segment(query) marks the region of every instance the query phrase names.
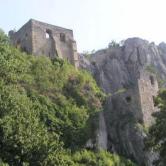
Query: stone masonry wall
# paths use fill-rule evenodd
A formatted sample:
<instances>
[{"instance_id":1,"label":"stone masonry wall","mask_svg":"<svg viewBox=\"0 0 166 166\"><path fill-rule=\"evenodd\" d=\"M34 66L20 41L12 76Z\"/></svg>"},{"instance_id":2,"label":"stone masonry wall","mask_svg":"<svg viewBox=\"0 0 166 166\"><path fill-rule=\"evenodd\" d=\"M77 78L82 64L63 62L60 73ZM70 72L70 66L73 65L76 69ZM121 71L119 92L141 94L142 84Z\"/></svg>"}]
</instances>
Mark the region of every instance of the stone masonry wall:
<instances>
[{"instance_id":1,"label":"stone masonry wall","mask_svg":"<svg viewBox=\"0 0 166 166\"><path fill-rule=\"evenodd\" d=\"M32 52L32 25L30 20L29 22L24 25L21 29L16 32L12 31L9 32L10 40L11 38L11 43L16 47L21 49L21 50L31 54Z\"/></svg>"},{"instance_id":2,"label":"stone masonry wall","mask_svg":"<svg viewBox=\"0 0 166 166\"><path fill-rule=\"evenodd\" d=\"M154 98L157 96L158 92L158 85L156 77L152 74L144 71L145 72L141 72L140 77L138 80L139 95L140 97L141 108L144 116L143 117L143 121L146 126L149 126L152 122L153 120L151 115L152 113L157 111L157 109L154 105Z\"/></svg>"},{"instance_id":3,"label":"stone masonry wall","mask_svg":"<svg viewBox=\"0 0 166 166\"><path fill-rule=\"evenodd\" d=\"M48 24L33 20L32 21L32 39L33 51L35 55L41 55L43 54L48 56L51 57L59 56L60 58L64 58L68 60L72 63L74 64L77 59L78 55L77 57L73 57L75 56L73 48L73 44L75 44L75 42L73 38L73 31L68 29L62 28ZM48 37L46 36L47 34L48 36Z\"/></svg>"},{"instance_id":4,"label":"stone masonry wall","mask_svg":"<svg viewBox=\"0 0 166 166\"><path fill-rule=\"evenodd\" d=\"M33 54L37 56L39 55L43 55L47 56L51 58L58 56L61 58L66 59L71 63L77 68L79 66L77 49L76 44L73 37L73 31L71 30L59 27L31 19L30 21L23 26L20 30L16 32L12 31L9 32L9 35L14 46L19 47L24 51L28 53Z\"/></svg>"}]
</instances>

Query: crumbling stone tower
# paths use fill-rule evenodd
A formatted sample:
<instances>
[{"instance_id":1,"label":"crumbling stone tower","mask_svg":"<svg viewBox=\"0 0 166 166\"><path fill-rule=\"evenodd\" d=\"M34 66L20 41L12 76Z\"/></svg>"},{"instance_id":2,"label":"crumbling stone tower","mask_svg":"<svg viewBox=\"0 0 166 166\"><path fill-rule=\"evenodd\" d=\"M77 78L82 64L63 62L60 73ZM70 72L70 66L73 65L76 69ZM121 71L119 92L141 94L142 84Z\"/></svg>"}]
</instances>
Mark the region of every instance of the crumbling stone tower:
<instances>
[{"instance_id":1,"label":"crumbling stone tower","mask_svg":"<svg viewBox=\"0 0 166 166\"><path fill-rule=\"evenodd\" d=\"M138 87L139 101L141 106L143 117L143 121L147 126L151 125L152 121L152 113L156 112L158 109L159 108L155 107L155 103L154 99L158 94L159 89L158 86L158 82L156 76L156 75L146 71L142 71L140 74L140 76L137 83Z\"/></svg>"},{"instance_id":2,"label":"crumbling stone tower","mask_svg":"<svg viewBox=\"0 0 166 166\"><path fill-rule=\"evenodd\" d=\"M133 158L142 165L146 165L142 163L151 163L151 153L148 157L147 154L144 150L144 140L145 136L144 131L154 122L153 118L151 114L159 110L154 104L154 99L158 93L158 85L157 80L155 74L149 72L145 70L142 70L137 73L137 76L135 72L135 78L131 78L131 82L130 87L124 88L124 91L115 94L111 96L106 107L107 112L105 117L107 126L107 149L112 151L116 151L121 154L125 154L128 158Z\"/></svg>"},{"instance_id":3,"label":"crumbling stone tower","mask_svg":"<svg viewBox=\"0 0 166 166\"><path fill-rule=\"evenodd\" d=\"M37 55L35 56L43 55L47 56L51 58L58 57L65 59L66 59L77 68L79 65L76 43L73 37L73 31L68 29L52 25L38 21L31 19L21 28L16 32L12 31L9 32L9 34L11 41L13 45L30 54Z\"/></svg>"},{"instance_id":4,"label":"crumbling stone tower","mask_svg":"<svg viewBox=\"0 0 166 166\"><path fill-rule=\"evenodd\" d=\"M130 117L131 114L136 120L138 123L143 124L148 127L149 126L153 123L153 120L152 113L156 112L158 109L155 105L154 99L157 95L159 90L158 85L158 83L155 74L149 72L145 70L142 70L133 76L136 78L132 78L131 85L122 91L123 92L115 93L112 97L112 106L109 107L113 107L112 110L115 110L121 114L119 115L126 115Z\"/></svg>"}]
</instances>

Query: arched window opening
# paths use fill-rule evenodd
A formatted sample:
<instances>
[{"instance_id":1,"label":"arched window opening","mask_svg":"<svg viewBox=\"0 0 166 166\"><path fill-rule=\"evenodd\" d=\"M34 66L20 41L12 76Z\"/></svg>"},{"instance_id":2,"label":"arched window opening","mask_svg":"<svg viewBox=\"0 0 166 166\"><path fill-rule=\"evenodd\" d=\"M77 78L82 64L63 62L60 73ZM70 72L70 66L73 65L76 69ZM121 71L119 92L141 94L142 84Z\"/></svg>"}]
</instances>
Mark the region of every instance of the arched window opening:
<instances>
[{"instance_id":1,"label":"arched window opening","mask_svg":"<svg viewBox=\"0 0 166 166\"><path fill-rule=\"evenodd\" d=\"M45 34L46 38L46 39L50 39L52 35L52 31L48 29L47 29Z\"/></svg>"}]
</instances>

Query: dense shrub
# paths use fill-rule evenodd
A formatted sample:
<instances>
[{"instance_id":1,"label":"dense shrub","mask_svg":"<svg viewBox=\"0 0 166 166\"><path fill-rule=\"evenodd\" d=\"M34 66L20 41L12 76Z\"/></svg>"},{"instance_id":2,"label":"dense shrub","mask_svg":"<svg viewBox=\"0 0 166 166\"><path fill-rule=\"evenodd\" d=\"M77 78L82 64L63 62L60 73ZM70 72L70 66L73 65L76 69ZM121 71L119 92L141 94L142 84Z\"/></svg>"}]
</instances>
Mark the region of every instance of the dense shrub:
<instances>
[{"instance_id":1,"label":"dense shrub","mask_svg":"<svg viewBox=\"0 0 166 166\"><path fill-rule=\"evenodd\" d=\"M66 166L98 164L102 165L110 162L114 163L114 157L110 154L105 152L98 154L88 151L81 151L83 148L86 142L93 134L96 127L92 121L102 109L102 103L105 96L97 86L91 75L84 71L79 71L65 61L58 59L50 59L43 56L37 57L23 53L9 45L8 38L0 30L0 114L0 166L5 166L9 165L16 166Z\"/></svg>"},{"instance_id":2,"label":"dense shrub","mask_svg":"<svg viewBox=\"0 0 166 166\"><path fill-rule=\"evenodd\" d=\"M78 152L73 155L73 161L74 161L76 166L90 166L88 165L93 166L135 166L135 164L134 164L130 161L118 156L119 155L114 155L105 151L95 152L97 153L95 153L91 151L84 150L79 152Z\"/></svg>"}]
</instances>

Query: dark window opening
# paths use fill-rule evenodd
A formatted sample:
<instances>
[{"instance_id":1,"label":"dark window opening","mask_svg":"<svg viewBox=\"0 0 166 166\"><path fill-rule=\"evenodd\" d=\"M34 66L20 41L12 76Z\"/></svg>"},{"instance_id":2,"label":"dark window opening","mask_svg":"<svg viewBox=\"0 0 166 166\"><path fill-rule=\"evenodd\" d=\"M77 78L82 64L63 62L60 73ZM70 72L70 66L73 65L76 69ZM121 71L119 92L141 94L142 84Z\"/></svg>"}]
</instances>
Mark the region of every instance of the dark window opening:
<instances>
[{"instance_id":1,"label":"dark window opening","mask_svg":"<svg viewBox=\"0 0 166 166\"><path fill-rule=\"evenodd\" d=\"M152 96L154 108L155 107L157 106L155 98L155 96Z\"/></svg>"},{"instance_id":2,"label":"dark window opening","mask_svg":"<svg viewBox=\"0 0 166 166\"><path fill-rule=\"evenodd\" d=\"M60 33L60 39L63 43L64 42L66 41L66 37L64 33Z\"/></svg>"},{"instance_id":3,"label":"dark window opening","mask_svg":"<svg viewBox=\"0 0 166 166\"><path fill-rule=\"evenodd\" d=\"M131 100L131 96L127 96L126 98L126 102L129 103L130 103L132 99Z\"/></svg>"},{"instance_id":4,"label":"dark window opening","mask_svg":"<svg viewBox=\"0 0 166 166\"><path fill-rule=\"evenodd\" d=\"M138 123L142 124L143 123L143 119L138 119Z\"/></svg>"},{"instance_id":5,"label":"dark window opening","mask_svg":"<svg viewBox=\"0 0 166 166\"><path fill-rule=\"evenodd\" d=\"M151 85L154 85L154 77L152 76L150 76L150 79Z\"/></svg>"},{"instance_id":6,"label":"dark window opening","mask_svg":"<svg viewBox=\"0 0 166 166\"><path fill-rule=\"evenodd\" d=\"M46 35L46 39L50 39L52 35L52 31L48 29L47 28L45 35Z\"/></svg>"},{"instance_id":7,"label":"dark window opening","mask_svg":"<svg viewBox=\"0 0 166 166\"><path fill-rule=\"evenodd\" d=\"M96 62L92 61L91 63L94 67L96 64Z\"/></svg>"},{"instance_id":8,"label":"dark window opening","mask_svg":"<svg viewBox=\"0 0 166 166\"><path fill-rule=\"evenodd\" d=\"M27 32L25 35L25 39L27 40L28 36Z\"/></svg>"},{"instance_id":9,"label":"dark window opening","mask_svg":"<svg viewBox=\"0 0 166 166\"><path fill-rule=\"evenodd\" d=\"M49 51L49 57L51 57L51 53Z\"/></svg>"}]
</instances>

